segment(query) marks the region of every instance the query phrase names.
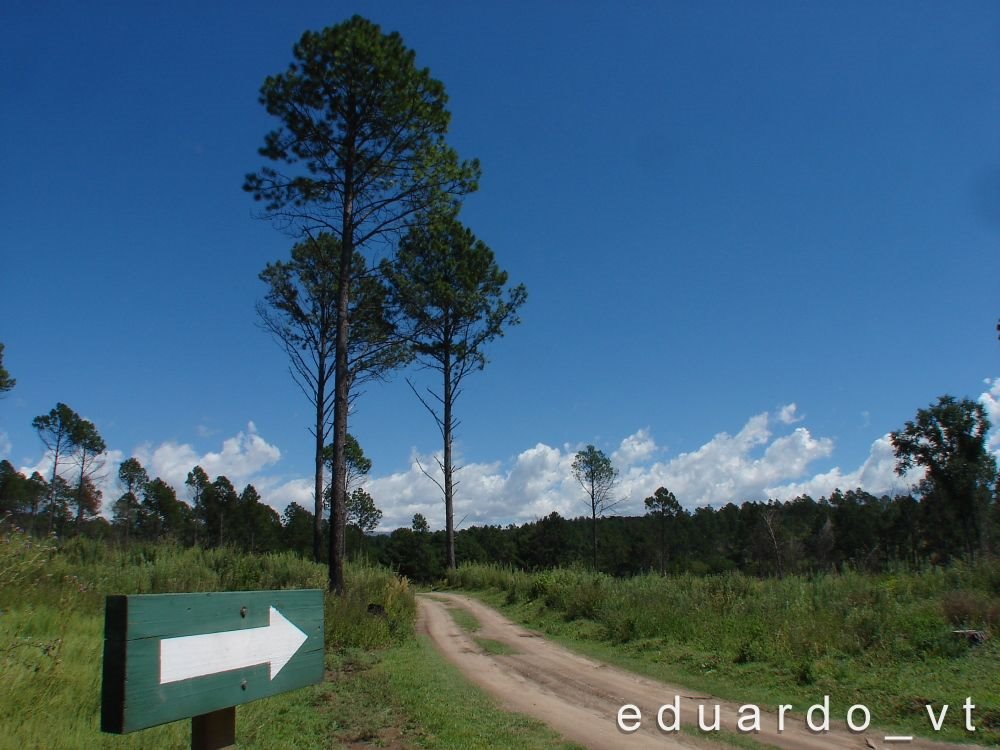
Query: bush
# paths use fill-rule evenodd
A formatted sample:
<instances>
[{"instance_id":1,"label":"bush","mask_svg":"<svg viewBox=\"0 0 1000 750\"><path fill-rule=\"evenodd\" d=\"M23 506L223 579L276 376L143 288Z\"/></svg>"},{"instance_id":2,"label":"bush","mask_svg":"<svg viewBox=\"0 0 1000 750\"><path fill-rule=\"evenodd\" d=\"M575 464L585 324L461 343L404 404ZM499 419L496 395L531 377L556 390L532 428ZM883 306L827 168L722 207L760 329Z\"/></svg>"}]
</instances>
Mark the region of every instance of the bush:
<instances>
[{"instance_id":1,"label":"bush","mask_svg":"<svg viewBox=\"0 0 1000 750\"><path fill-rule=\"evenodd\" d=\"M941 607L945 617L951 625L957 628L969 628L986 626L988 619L989 604L982 594L965 590L945 592L941 598Z\"/></svg>"},{"instance_id":2,"label":"bush","mask_svg":"<svg viewBox=\"0 0 1000 750\"><path fill-rule=\"evenodd\" d=\"M407 579L399 577L384 568L361 563L345 564L346 587L343 597L330 596L326 597L326 647L341 650L351 648L373 649L382 648L411 635L416 611L415 600ZM380 608L368 609L373 603Z\"/></svg>"},{"instance_id":3,"label":"bush","mask_svg":"<svg viewBox=\"0 0 1000 750\"><path fill-rule=\"evenodd\" d=\"M52 554L56 549L55 540L31 538L17 527L0 523L0 592L6 589L15 590L35 581L41 576Z\"/></svg>"}]
</instances>

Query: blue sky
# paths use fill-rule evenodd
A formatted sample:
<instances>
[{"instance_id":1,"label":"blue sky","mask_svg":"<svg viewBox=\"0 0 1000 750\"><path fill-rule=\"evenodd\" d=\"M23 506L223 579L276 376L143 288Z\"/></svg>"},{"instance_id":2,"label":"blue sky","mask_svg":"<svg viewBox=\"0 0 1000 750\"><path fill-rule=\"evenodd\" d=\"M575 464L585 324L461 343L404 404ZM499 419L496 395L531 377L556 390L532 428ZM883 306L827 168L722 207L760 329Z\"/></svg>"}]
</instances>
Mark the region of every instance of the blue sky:
<instances>
[{"instance_id":1,"label":"blue sky","mask_svg":"<svg viewBox=\"0 0 1000 750\"><path fill-rule=\"evenodd\" d=\"M0 173L0 340L17 387L0 404L0 454L25 470L46 465L30 420L62 401L95 422L110 447L109 474L130 454L178 486L194 463L256 487L279 510L292 500L309 504L309 406L288 376L282 353L254 324L262 266L287 255L292 241L261 219L241 186L272 123L256 99L263 78L286 68L300 33L362 14L401 36L449 92L452 143L462 156L482 161L481 190L466 200L463 218L529 294L520 325L491 348L488 368L470 377L461 401L459 514L469 523L529 520L555 510L571 516L585 511L568 473L573 452L589 442L616 456L627 513L662 483L689 506L862 485L874 491L898 489L885 436L943 393L981 399L1000 417L1000 347L993 328L1000 313L1000 7L993 3L385 3L66 3L6 4L0 9L3 169ZM444 505L414 465L439 450L437 430L399 375L394 383L368 387L349 426L375 463L370 487L391 528L419 510L441 526Z\"/></svg>"}]
</instances>

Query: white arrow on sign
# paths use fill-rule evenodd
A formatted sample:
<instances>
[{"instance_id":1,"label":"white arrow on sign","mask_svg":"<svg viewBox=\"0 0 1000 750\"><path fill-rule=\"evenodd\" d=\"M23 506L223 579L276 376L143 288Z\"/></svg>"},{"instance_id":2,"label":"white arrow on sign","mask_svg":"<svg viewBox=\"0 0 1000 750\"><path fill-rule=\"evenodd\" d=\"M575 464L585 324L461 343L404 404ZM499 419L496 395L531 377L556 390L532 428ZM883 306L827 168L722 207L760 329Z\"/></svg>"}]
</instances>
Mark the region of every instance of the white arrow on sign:
<instances>
[{"instance_id":1,"label":"white arrow on sign","mask_svg":"<svg viewBox=\"0 0 1000 750\"><path fill-rule=\"evenodd\" d=\"M307 635L271 606L269 610L269 624L263 627L162 639L160 643L160 685L268 663L272 681L307 639Z\"/></svg>"}]
</instances>

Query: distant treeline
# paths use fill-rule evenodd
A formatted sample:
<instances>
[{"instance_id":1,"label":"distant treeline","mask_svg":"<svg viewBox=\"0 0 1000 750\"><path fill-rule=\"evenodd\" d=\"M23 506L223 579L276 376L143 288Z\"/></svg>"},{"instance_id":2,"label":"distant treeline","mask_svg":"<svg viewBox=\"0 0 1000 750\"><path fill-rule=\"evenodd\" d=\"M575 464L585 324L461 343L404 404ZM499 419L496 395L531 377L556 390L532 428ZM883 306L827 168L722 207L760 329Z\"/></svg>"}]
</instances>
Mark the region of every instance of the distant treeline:
<instances>
[{"instance_id":1,"label":"distant treeline","mask_svg":"<svg viewBox=\"0 0 1000 750\"><path fill-rule=\"evenodd\" d=\"M859 489L815 499L805 495L786 502L748 502L680 511L672 515L621 516L597 519L600 542L598 550L599 570L623 577L658 570L670 573L718 573L736 570L759 577L853 569L877 572L898 565L917 568L967 557L963 526L952 516L953 507L927 495L919 501L910 495L879 497ZM492 562L530 571L569 566L591 567L591 518L568 519L554 513L537 521L521 525L473 527L459 531L456 540L460 562ZM401 528L390 535L369 539L369 548L379 559L415 579L432 579L444 574L441 532L423 533ZM1000 505L993 501L986 513L988 524L976 555L1000 554Z\"/></svg>"},{"instance_id":2,"label":"distant treeline","mask_svg":"<svg viewBox=\"0 0 1000 750\"><path fill-rule=\"evenodd\" d=\"M876 571L899 565L917 568L969 557L969 542L953 505L940 501L932 494L917 500L912 495L876 496L858 489L815 500L805 495L786 502L749 502L688 510L674 504L668 512L599 518L598 569L614 575L629 576L647 572L712 574L736 570L761 577L852 569ZM199 466L190 471L187 484L193 504L178 499L172 487L159 478L144 480L134 495L127 491L115 504L112 520L96 515L74 516L70 488L51 488L41 476L24 477L6 460L0 463L0 516L38 534L85 535L124 545L137 541L173 541L183 546L230 547L253 552L295 551L307 557L312 553L313 514L292 502L281 516L263 502L252 484L238 492L224 475L211 480ZM520 525L475 526L458 531L456 540L458 563L496 563L526 570L592 565L591 518L565 518L554 512L544 518ZM400 528L389 534L365 535L355 523L348 526L348 555L382 563L415 580L433 580L445 575L445 532L431 531L418 513L411 528ZM994 498L984 510L985 524L972 556L1000 554L1000 505Z\"/></svg>"},{"instance_id":3,"label":"distant treeline","mask_svg":"<svg viewBox=\"0 0 1000 750\"><path fill-rule=\"evenodd\" d=\"M120 466L119 480L124 492L111 506L111 520L99 514L103 495L92 480L82 481L83 492L57 473L51 482L36 472L27 478L7 461L0 461L0 517L36 535L54 535L58 537L84 536L127 544L140 541L172 541L183 546L211 548L227 546L253 552L266 552L298 548L296 533L301 533L311 540L311 525L302 532L299 521L311 522L311 513L301 520L296 513L297 505L290 505L283 518L263 501L252 483L238 491L226 476L218 476L212 481L199 465L189 472L186 483L191 499L191 504L179 498L172 486L159 477L150 479L136 459L130 458Z\"/></svg>"}]
</instances>

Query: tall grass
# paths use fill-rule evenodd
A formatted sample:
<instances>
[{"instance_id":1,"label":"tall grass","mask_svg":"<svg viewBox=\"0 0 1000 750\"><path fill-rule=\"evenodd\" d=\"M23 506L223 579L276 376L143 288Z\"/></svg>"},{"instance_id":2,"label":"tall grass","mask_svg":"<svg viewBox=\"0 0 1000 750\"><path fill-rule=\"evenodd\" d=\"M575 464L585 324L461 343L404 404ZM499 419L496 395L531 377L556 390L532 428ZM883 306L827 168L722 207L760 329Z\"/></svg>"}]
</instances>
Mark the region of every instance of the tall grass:
<instances>
[{"instance_id":1,"label":"tall grass","mask_svg":"<svg viewBox=\"0 0 1000 750\"><path fill-rule=\"evenodd\" d=\"M602 625L602 638L619 643L653 638L702 643L740 662L763 660L778 662L836 655L862 655L877 659L952 657L966 653L966 644L951 631L959 627L1000 631L1000 561L970 566L962 565L916 573L894 573L876 576L853 572L809 578L759 579L735 573L712 576L683 575L673 576L645 575L622 580L581 570L559 569L530 574L496 566L468 565L450 573L449 584L463 588L502 590L510 604L534 600L572 620L586 618Z\"/></svg>"},{"instance_id":2,"label":"tall grass","mask_svg":"<svg viewBox=\"0 0 1000 750\"><path fill-rule=\"evenodd\" d=\"M346 591L344 597L326 597L325 629L327 646L335 649L356 648L370 650L384 647L412 635L416 609L415 599L406 579L396 576L386 569L369 564L356 562L345 565ZM368 607L373 604L382 608L371 614Z\"/></svg>"},{"instance_id":3,"label":"tall grass","mask_svg":"<svg viewBox=\"0 0 1000 750\"><path fill-rule=\"evenodd\" d=\"M708 576L690 574L670 576L645 575L623 580L578 569L558 569L530 574L498 566L466 565L448 575L451 586L499 593L489 598L507 603L519 617L552 633L632 660L629 665L661 678L764 703L831 696L835 704L866 703L883 722L926 726L925 701L961 704L970 693L977 698L979 732L970 739L1000 739L1000 583L1000 560L913 572L895 571L880 575L851 573L764 580L736 573ZM974 646L954 630L967 628L985 632L986 645Z\"/></svg>"},{"instance_id":4,"label":"tall grass","mask_svg":"<svg viewBox=\"0 0 1000 750\"><path fill-rule=\"evenodd\" d=\"M99 732L101 662L105 595L129 594L326 587L326 568L290 553L249 555L226 549L207 550L166 545L135 545L126 550L81 538L62 542L32 538L16 529L0 526L0 695L0 749L108 747L122 748L185 747L189 742L189 722L179 722L116 738ZM345 565L346 596L325 598L326 643L329 649L382 648L411 632L416 604L407 583L387 570L368 565ZM240 707L237 724L242 747L327 747L332 717L316 709L322 688L309 688ZM382 607L378 617L368 614L369 603Z\"/></svg>"}]
</instances>

